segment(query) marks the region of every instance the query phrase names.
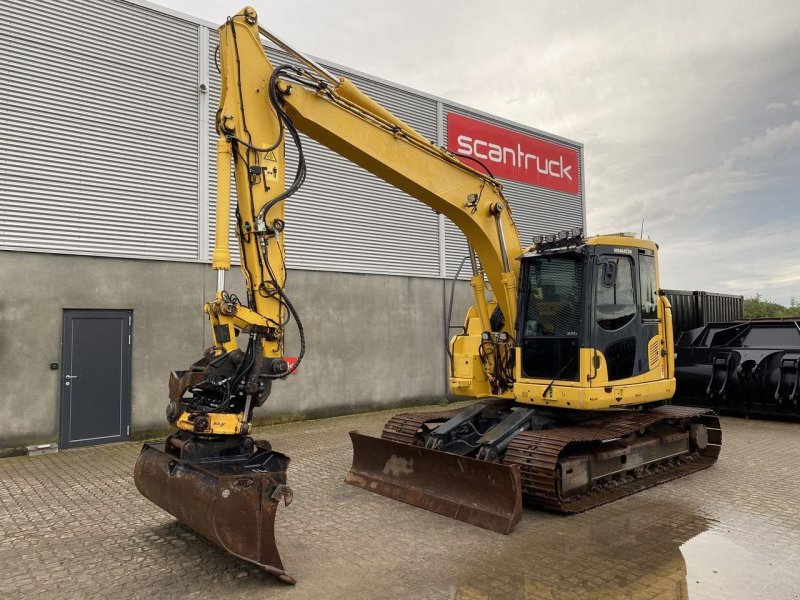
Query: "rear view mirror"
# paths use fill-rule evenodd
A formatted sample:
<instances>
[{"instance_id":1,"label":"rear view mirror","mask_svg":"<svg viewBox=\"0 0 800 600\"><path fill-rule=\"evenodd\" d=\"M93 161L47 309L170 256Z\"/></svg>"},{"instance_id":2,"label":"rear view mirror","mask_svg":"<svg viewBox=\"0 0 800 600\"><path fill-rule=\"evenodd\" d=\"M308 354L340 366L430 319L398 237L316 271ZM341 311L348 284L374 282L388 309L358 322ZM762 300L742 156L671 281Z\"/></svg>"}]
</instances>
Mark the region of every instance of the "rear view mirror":
<instances>
[{"instance_id":1,"label":"rear view mirror","mask_svg":"<svg viewBox=\"0 0 800 600\"><path fill-rule=\"evenodd\" d=\"M603 271L602 276L602 282L604 286L609 287L614 285L616 281L617 273L617 261L609 261L607 262L602 262Z\"/></svg>"}]
</instances>

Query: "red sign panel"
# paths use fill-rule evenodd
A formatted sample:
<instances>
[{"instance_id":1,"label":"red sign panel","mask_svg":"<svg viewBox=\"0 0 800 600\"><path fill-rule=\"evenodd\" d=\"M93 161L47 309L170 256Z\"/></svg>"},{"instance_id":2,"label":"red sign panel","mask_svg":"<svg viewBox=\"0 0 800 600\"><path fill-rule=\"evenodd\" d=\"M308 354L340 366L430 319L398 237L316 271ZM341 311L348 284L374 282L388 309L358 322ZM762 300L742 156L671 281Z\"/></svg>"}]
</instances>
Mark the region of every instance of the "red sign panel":
<instances>
[{"instance_id":1,"label":"red sign panel","mask_svg":"<svg viewBox=\"0 0 800 600\"><path fill-rule=\"evenodd\" d=\"M448 116L448 132L447 147L452 152L476 159L484 164L495 176L572 194L579 193L578 152L574 149L450 112ZM461 156L462 162L476 169L476 163Z\"/></svg>"}]
</instances>

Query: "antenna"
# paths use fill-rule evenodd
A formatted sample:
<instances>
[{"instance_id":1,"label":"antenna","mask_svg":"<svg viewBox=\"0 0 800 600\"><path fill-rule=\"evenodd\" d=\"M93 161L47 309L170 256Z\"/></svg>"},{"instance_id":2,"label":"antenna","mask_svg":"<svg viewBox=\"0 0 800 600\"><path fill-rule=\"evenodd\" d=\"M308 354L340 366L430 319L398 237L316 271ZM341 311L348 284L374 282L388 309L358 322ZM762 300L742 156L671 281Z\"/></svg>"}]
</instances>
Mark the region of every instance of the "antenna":
<instances>
[{"instance_id":1,"label":"antenna","mask_svg":"<svg viewBox=\"0 0 800 600\"><path fill-rule=\"evenodd\" d=\"M643 232L645 219L643 216L641 227L640 239L643 239Z\"/></svg>"}]
</instances>

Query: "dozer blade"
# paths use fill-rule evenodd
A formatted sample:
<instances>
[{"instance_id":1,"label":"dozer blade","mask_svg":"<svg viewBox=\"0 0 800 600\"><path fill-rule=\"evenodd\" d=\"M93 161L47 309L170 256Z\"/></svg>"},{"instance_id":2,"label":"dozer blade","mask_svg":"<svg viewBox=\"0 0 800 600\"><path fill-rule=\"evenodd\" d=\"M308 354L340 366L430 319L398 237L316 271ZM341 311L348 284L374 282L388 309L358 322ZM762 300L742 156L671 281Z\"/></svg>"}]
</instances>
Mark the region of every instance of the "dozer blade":
<instances>
[{"instance_id":1,"label":"dozer blade","mask_svg":"<svg viewBox=\"0 0 800 600\"><path fill-rule=\"evenodd\" d=\"M165 451L165 443L145 443L134 468L134 481L140 493L196 532L235 556L258 565L284 582L294 584L295 580L286 574L275 543L274 528L276 512L281 498L288 504L291 499L291 491L285 485L289 457L265 448L258 448L259 456L265 458L255 469L246 458L230 457L187 461Z\"/></svg>"},{"instance_id":2,"label":"dozer blade","mask_svg":"<svg viewBox=\"0 0 800 600\"><path fill-rule=\"evenodd\" d=\"M508 535L522 517L521 479L519 467L478 460L440 451L363 435L353 431L350 435L353 446L353 464L345 479L346 483L443 515L477 526Z\"/></svg>"}]
</instances>

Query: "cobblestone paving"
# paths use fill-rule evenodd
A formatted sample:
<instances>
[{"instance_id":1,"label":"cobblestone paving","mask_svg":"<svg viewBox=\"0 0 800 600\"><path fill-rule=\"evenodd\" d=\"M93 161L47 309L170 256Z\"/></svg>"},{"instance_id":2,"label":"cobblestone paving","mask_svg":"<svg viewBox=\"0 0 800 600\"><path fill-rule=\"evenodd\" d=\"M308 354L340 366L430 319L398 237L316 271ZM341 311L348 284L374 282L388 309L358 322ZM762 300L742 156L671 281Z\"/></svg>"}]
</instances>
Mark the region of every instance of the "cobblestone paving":
<instances>
[{"instance_id":1,"label":"cobblestone paving","mask_svg":"<svg viewBox=\"0 0 800 600\"><path fill-rule=\"evenodd\" d=\"M800 424L723 418L725 448L719 462L713 468L576 516L566 517L528 510L510 537L488 532L345 485L342 480L352 458L347 430L377 435L391 413L385 412L262 428L257 433L294 458L289 473L296 500L287 508L281 506L276 524L278 545L288 572L300 580L295 587L286 587L251 565L225 554L137 494L131 472L140 446L137 442L65 451L55 455L0 459L0 598L246 598L317 599L404 598L478 600L494 599L653 598L800 598Z\"/></svg>"}]
</instances>

